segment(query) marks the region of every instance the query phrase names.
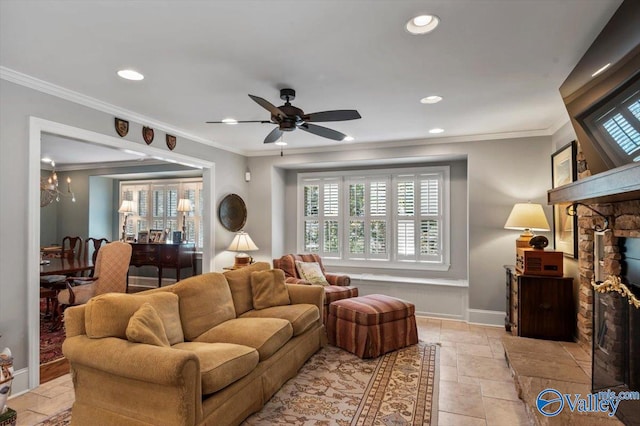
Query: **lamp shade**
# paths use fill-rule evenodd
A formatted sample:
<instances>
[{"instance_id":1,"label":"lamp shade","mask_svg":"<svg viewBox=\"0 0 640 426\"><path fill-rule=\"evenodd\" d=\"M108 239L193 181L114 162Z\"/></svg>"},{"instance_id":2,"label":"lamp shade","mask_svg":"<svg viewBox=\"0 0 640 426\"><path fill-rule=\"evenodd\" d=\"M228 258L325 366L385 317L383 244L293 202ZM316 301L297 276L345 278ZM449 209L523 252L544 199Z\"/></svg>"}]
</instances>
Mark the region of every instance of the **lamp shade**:
<instances>
[{"instance_id":1,"label":"lamp shade","mask_svg":"<svg viewBox=\"0 0 640 426\"><path fill-rule=\"evenodd\" d=\"M119 213L134 213L137 211L136 204L134 201L128 200L123 200L119 209L118 210Z\"/></svg>"},{"instance_id":2,"label":"lamp shade","mask_svg":"<svg viewBox=\"0 0 640 426\"><path fill-rule=\"evenodd\" d=\"M192 204L190 199L179 199L177 210L177 211L182 212L188 212L192 210Z\"/></svg>"},{"instance_id":3,"label":"lamp shade","mask_svg":"<svg viewBox=\"0 0 640 426\"><path fill-rule=\"evenodd\" d=\"M517 203L514 206L504 226L505 229L543 231L549 231L550 227L545 215L542 206L539 204L525 203Z\"/></svg>"},{"instance_id":4,"label":"lamp shade","mask_svg":"<svg viewBox=\"0 0 640 426\"><path fill-rule=\"evenodd\" d=\"M227 250L232 251L240 252L260 250L255 244L247 233L243 231L239 231L235 236Z\"/></svg>"}]
</instances>

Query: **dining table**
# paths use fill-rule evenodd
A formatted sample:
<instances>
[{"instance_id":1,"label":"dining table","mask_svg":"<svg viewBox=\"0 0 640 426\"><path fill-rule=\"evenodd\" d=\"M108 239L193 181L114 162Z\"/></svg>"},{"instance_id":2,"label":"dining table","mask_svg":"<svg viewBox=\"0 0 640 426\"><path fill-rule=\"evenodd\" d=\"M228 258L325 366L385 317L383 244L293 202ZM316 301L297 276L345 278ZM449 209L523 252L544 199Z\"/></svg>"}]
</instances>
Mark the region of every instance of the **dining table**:
<instances>
[{"instance_id":1,"label":"dining table","mask_svg":"<svg viewBox=\"0 0 640 426\"><path fill-rule=\"evenodd\" d=\"M55 275L73 275L82 272L90 271L94 269L94 265L92 259L76 259L64 257L42 260L40 266L40 276Z\"/></svg>"}]
</instances>

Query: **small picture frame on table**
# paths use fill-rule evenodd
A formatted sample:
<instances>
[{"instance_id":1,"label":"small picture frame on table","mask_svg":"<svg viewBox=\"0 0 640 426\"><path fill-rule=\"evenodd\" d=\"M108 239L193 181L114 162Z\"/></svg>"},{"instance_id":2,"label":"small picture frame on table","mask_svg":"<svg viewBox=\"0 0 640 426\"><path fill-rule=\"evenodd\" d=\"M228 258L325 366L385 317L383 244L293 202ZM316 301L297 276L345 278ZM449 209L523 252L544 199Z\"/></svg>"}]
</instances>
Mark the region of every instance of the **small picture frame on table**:
<instances>
[{"instance_id":1,"label":"small picture frame on table","mask_svg":"<svg viewBox=\"0 0 640 426\"><path fill-rule=\"evenodd\" d=\"M145 244L149 242L149 232L147 231L142 231L138 232L138 243L142 243Z\"/></svg>"},{"instance_id":2,"label":"small picture frame on table","mask_svg":"<svg viewBox=\"0 0 640 426\"><path fill-rule=\"evenodd\" d=\"M152 243L164 243L165 241L166 235L163 229L151 229L149 232L149 242Z\"/></svg>"},{"instance_id":3,"label":"small picture frame on table","mask_svg":"<svg viewBox=\"0 0 640 426\"><path fill-rule=\"evenodd\" d=\"M554 205L553 212L553 221L554 243L555 250L563 252L565 256L572 258L577 258L577 247L578 243L577 234L577 216L572 216L567 213L567 207L572 203L560 203ZM573 182L577 180L577 145L576 141L572 141L552 154L552 188L556 188Z\"/></svg>"}]
</instances>

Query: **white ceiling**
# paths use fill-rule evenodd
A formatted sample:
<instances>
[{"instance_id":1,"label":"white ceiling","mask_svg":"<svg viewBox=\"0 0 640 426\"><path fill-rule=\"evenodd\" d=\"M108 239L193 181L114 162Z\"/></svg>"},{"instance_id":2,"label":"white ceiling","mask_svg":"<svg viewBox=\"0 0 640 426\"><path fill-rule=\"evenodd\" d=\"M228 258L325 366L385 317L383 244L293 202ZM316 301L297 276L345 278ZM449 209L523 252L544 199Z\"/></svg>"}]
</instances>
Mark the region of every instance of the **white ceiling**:
<instances>
[{"instance_id":1,"label":"white ceiling","mask_svg":"<svg viewBox=\"0 0 640 426\"><path fill-rule=\"evenodd\" d=\"M6 71L22 73L122 108L227 149L251 155L280 149L262 142L274 124L204 124L208 121L231 117L241 120L269 120L269 114L246 95L253 94L280 106L279 88L290 87L297 91L296 105L307 113L335 109L358 109L363 119L322 124L355 137L354 143L383 143L440 138L444 141L488 135L549 135L568 119L558 89L622 0L575 0L307 1L148 1L0 0L0 66ZM442 22L435 32L422 36L409 35L403 27L408 18L424 13L437 14ZM297 131L284 135L289 148L316 148L344 144ZM135 68L146 76L142 82L124 81L115 75L120 68ZM434 93L445 98L437 105L422 105L418 100ZM446 130L442 135L430 135L427 130L438 126Z\"/></svg>"}]
</instances>

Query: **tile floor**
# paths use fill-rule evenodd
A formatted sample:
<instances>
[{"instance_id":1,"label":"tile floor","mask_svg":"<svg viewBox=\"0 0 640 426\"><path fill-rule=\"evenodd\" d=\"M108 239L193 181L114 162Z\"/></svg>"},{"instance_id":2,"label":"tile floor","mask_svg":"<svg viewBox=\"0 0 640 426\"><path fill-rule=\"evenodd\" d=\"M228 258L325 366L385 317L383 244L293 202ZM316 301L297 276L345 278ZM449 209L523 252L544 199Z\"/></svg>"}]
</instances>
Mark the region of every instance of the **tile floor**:
<instances>
[{"instance_id":1,"label":"tile floor","mask_svg":"<svg viewBox=\"0 0 640 426\"><path fill-rule=\"evenodd\" d=\"M439 407L438 426L457 425L510 425L530 425L524 405L518 398L510 371L506 363L501 339L505 334L504 328L475 325L464 322L421 317L417 319L418 330L420 339L429 342L438 342L442 344L440 355ZM71 406L74 399L72 382L69 375L65 375L20 396L11 399L8 405L18 412L18 425L33 425Z\"/></svg>"}]
</instances>

